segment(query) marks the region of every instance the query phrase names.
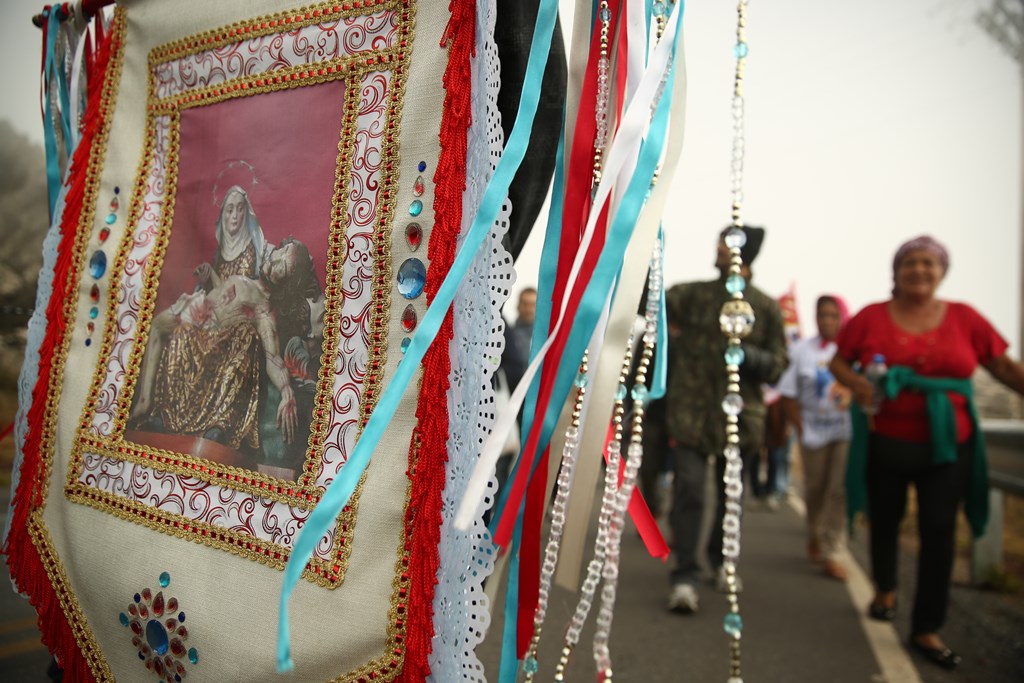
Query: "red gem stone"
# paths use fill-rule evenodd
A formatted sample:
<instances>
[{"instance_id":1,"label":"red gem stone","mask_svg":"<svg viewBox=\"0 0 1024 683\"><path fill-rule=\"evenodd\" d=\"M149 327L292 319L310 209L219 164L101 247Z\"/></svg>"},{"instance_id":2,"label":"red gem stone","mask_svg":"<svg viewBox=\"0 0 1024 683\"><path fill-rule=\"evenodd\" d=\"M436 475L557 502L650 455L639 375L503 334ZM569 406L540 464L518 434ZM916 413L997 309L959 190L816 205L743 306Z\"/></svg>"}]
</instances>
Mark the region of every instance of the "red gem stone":
<instances>
[{"instance_id":1,"label":"red gem stone","mask_svg":"<svg viewBox=\"0 0 1024 683\"><path fill-rule=\"evenodd\" d=\"M178 602L175 597L171 597L167 602L166 610L172 613L178 611Z\"/></svg>"},{"instance_id":2,"label":"red gem stone","mask_svg":"<svg viewBox=\"0 0 1024 683\"><path fill-rule=\"evenodd\" d=\"M93 322L89 322L88 324L87 322L87 331L90 336L94 333L95 329L95 325Z\"/></svg>"},{"instance_id":3,"label":"red gem stone","mask_svg":"<svg viewBox=\"0 0 1024 683\"><path fill-rule=\"evenodd\" d=\"M142 630L141 624L138 620L134 620L130 622L130 627L131 631L137 635L141 636Z\"/></svg>"},{"instance_id":4,"label":"red gem stone","mask_svg":"<svg viewBox=\"0 0 1024 683\"><path fill-rule=\"evenodd\" d=\"M169 632L173 632L176 627L177 627L178 623L175 619L168 619L165 623L166 628Z\"/></svg>"},{"instance_id":5,"label":"red gem stone","mask_svg":"<svg viewBox=\"0 0 1024 683\"><path fill-rule=\"evenodd\" d=\"M178 628L177 633L182 640L187 640L188 636L188 632L186 626L182 626Z\"/></svg>"},{"instance_id":6,"label":"red gem stone","mask_svg":"<svg viewBox=\"0 0 1024 683\"><path fill-rule=\"evenodd\" d=\"M422 229L419 223L414 222L407 225L406 230L406 237L409 247L414 251L418 249L422 241L423 233Z\"/></svg>"},{"instance_id":7,"label":"red gem stone","mask_svg":"<svg viewBox=\"0 0 1024 683\"><path fill-rule=\"evenodd\" d=\"M142 641L140 636L136 636L132 638L132 642L133 646L137 647L142 644L141 643Z\"/></svg>"},{"instance_id":8,"label":"red gem stone","mask_svg":"<svg viewBox=\"0 0 1024 683\"><path fill-rule=\"evenodd\" d=\"M174 656L178 657L182 657L186 654L186 650L184 644L178 639L176 638L171 640L170 645L170 651Z\"/></svg>"},{"instance_id":9,"label":"red gem stone","mask_svg":"<svg viewBox=\"0 0 1024 683\"><path fill-rule=\"evenodd\" d=\"M130 604L128 610L130 615L135 616L137 616L138 612L137 608L135 604Z\"/></svg>"},{"instance_id":10,"label":"red gem stone","mask_svg":"<svg viewBox=\"0 0 1024 683\"><path fill-rule=\"evenodd\" d=\"M163 677L165 673L165 667L163 661L159 659L155 659L153 662L156 673L160 676Z\"/></svg>"},{"instance_id":11,"label":"red gem stone","mask_svg":"<svg viewBox=\"0 0 1024 683\"><path fill-rule=\"evenodd\" d=\"M401 320L403 329L407 332L411 332L415 330L417 325L418 319L416 311L412 304L408 304L404 311Z\"/></svg>"},{"instance_id":12,"label":"red gem stone","mask_svg":"<svg viewBox=\"0 0 1024 683\"><path fill-rule=\"evenodd\" d=\"M103 227L100 231L98 237L101 243L105 242L109 238L110 232L110 227Z\"/></svg>"},{"instance_id":13,"label":"red gem stone","mask_svg":"<svg viewBox=\"0 0 1024 683\"><path fill-rule=\"evenodd\" d=\"M110 204L110 210L113 211L117 211L119 208L119 201L117 197L115 196L112 200Z\"/></svg>"},{"instance_id":14,"label":"red gem stone","mask_svg":"<svg viewBox=\"0 0 1024 683\"><path fill-rule=\"evenodd\" d=\"M163 616L165 603L163 594L160 591L155 597L152 606L152 610L155 617L159 617Z\"/></svg>"},{"instance_id":15,"label":"red gem stone","mask_svg":"<svg viewBox=\"0 0 1024 683\"><path fill-rule=\"evenodd\" d=\"M144 600L148 602L148 601L152 600L152 594L150 589L149 588L145 588L142 592L142 596Z\"/></svg>"},{"instance_id":16,"label":"red gem stone","mask_svg":"<svg viewBox=\"0 0 1024 683\"><path fill-rule=\"evenodd\" d=\"M149 610L145 604L139 604L139 615L143 618L149 618Z\"/></svg>"},{"instance_id":17,"label":"red gem stone","mask_svg":"<svg viewBox=\"0 0 1024 683\"><path fill-rule=\"evenodd\" d=\"M425 184L422 176L418 176L414 182L413 191L414 196L418 197L423 195L425 188Z\"/></svg>"},{"instance_id":18,"label":"red gem stone","mask_svg":"<svg viewBox=\"0 0 1024 683\"><path fill-rule=\"evenodd\" d=\"M90 297L93 302L98 302L100 297L100 291L98 285L94 284L91 289L90 293Z\"/></svg>"}]
</instances>

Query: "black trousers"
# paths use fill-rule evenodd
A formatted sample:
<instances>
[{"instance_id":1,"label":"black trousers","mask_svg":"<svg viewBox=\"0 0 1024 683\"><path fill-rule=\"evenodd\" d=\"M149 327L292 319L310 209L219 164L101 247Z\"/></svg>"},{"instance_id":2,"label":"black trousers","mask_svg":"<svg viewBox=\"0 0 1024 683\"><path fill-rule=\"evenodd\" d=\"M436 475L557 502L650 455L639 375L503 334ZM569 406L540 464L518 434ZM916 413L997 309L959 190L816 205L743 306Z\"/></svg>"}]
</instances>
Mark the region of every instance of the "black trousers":
<instances>
[{"instance_id":1,"label":"black trousers","mask_svg":"<svg viewBox=\"0 0 1024 683\"><path fill-rule=\"evenodd\" d=\"M911 623L913 635L937 632L944 623L947 612L955 546L956 515L969 483L970 463L969 441L957 447L957 462L937 465L932 462L932 446L872 434L867 469L868 509L870 520L870 549L874 581L879 592L893 592L897 586L899 545L899 527L905 512L908 485L913 484L917 494L920 547L917 568L917 584Z\"/></svg>"}]
</instances>

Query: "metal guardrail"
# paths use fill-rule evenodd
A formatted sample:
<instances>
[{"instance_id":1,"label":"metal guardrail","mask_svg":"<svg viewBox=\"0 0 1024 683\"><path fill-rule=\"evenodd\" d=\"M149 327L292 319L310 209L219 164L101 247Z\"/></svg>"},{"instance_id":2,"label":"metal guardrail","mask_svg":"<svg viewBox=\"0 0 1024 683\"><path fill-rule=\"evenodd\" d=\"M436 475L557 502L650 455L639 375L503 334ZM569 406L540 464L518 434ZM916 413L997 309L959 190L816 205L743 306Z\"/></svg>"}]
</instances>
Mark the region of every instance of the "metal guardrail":
<instances>
[{"instance_id":1,"label":"metal guardrail","mask_svg":"<svg viewBox=\"0 0 1024 683\"><path fill-rule=\"evenodd\" d=\"M971 582L976 585L989 583L998 573L1003 571L1004 494L1024 496L1024 420L983 420L981 426L985 438L989 465L989 523L983 536L973 540L971 555Z\"/></svg>"}]
</instances>

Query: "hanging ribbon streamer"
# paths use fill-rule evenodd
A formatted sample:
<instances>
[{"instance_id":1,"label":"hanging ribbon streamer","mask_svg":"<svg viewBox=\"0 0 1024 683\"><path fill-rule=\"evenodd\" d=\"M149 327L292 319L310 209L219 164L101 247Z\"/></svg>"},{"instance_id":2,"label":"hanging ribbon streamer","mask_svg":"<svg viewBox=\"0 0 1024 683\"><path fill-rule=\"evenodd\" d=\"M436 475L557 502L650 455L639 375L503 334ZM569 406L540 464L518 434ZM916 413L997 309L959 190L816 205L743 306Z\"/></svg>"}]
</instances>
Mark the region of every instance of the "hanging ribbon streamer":
<instances>
[{"instance_id":1,"label":"hanging ribbon streamer","mask_svg":"<svg viewBox=\"0 0 1024 683\"><path fill-rule=\"evenodd\" d=\"M391 380L383 392L346 464L310 514L297 539L285 569L279 605L277 668L283 673L292 669L289 634L288 601L316 546L348 502L372 455L428 348L437 334L461 282L490 230L504 200L516 171L524 158L539 100L541 84L557 13L557 0L541 0L517 117L504 153L484 194L480 209L448 274L438 291L433 303L427 310Z\"/></svg>"}]
</instances>

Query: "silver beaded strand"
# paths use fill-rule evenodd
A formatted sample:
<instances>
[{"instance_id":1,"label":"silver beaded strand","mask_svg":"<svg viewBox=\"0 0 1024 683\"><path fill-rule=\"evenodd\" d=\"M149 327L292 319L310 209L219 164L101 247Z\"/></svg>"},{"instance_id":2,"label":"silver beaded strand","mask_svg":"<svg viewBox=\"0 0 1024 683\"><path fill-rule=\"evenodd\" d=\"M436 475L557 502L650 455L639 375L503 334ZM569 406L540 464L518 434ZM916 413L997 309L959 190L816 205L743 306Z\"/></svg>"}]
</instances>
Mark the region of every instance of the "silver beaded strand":
<instances>
[{"instance_id":1,"label":"silver beaded strand","mask_svg":"<svg viewBox=\"0 0 1024 683\"><path fill-rule=\"evenodd\" d=\"M743 79L745 61L748 51L745 34L747 0L738 0L737 41L734 47L736 63L732 108L733 122L733 136L731 169L732 223L724 238L731 256L726 288L732 298L723 305L720 316L720 327L728 339L725 360L728 383L722 405L726 420L725 472L724 477L726 501L723 522L723 568L726 580L729 609L722 626L729 637L730 654L728 683L742 683L741 658L742 619L739 611L736 570L741 548L741 504L743 489L739 429L739 418L743 408L739 382L739 370L745 356L740 341L751 333L755 319L753 309L743 296L746 283L742 275L741 248L747 243L741 213L743 199L742 182L744 159L744 112Z\"/></svg>"}]
</instances>

